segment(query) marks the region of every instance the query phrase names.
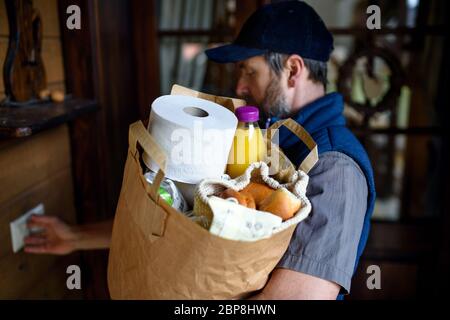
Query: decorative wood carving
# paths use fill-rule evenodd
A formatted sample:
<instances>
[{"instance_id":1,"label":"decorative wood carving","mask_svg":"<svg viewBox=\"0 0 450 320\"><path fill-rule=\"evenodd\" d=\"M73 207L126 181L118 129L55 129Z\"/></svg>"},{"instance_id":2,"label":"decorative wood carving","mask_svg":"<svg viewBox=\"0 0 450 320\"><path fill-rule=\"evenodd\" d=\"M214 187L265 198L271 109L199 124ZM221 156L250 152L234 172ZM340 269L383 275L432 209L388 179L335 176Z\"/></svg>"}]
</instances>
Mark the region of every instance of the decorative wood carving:
<instances>
[{"instance_id":1,"label":"decorative wood carving","mask_svg":"<svg viewBox=\"0 0 450 320\"><path fill-rule=\"evenodd\" d=\"M337 86L339 92L343 94L345 102L363 115L365 119L368 124L368 119L378 112L395 109L404 83L404 73L400 62L395 55L388 50L380 47L366 46L353 53L340 68ZM369 79L375 79L374 70L374 63L375 57L381 58L387 65L391 72L389 79L389 88L380 101L376 105L372 105L366 92L365 103L361 103L355 102L352 98L352 84L353 72L358 60L365 57L367 58L366 70Z\"/></svg>"},{"instance_id":2,"label":"decorative wood carving","mask_svg":"<svg viewBox=\"0 0 450 320\"><path fill-rule=\"evenodd\" d=\"M33 101L39 97L39 92L46 88L46 75L42 58L42 43L43 33L41 16L38 10L34 8L32 0L5 0L9 24L9 44L4 66L3 73L7 102L17 102L21 103Z\"/></svg>"}]
</instances>

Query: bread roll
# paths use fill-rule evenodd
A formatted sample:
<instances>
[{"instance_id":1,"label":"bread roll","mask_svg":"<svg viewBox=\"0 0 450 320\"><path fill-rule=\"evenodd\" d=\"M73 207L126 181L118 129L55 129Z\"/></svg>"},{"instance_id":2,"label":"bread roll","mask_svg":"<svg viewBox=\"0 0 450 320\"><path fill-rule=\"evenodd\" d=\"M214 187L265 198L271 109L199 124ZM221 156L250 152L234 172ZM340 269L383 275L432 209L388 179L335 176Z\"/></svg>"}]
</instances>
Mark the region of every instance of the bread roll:
<instances>
[{"instance_id":1,"label":"bread roll","mask_svg":"<svg viewBox=\"0 0 450 320\"><path fill-rule=\"evenodd\" d=\"M254 198L249 194L243 191L239 192L229 188L225 190L218 194L219 197L225 199L231 198L235 198L238 202L239 204L247 207L252 209L256 209L256 206Z\"/></svg>"},{"instance_id":2,"label":"bread roll","mask_svg":"<svg viewBox=\"0 0 450 320\"><path fill-rule=\"evenodd\" d=\"M241 191L247 193L251 195L254 199L254 200L257 205L261 203L264 199L268 198L275 190L264 184L257 183L253 182L251 182Z\"/></svg>"},{"instance_id":3,"label":"bread roll","mask_svg":"<svg viewBox=\"0 0 450 320\"><path fill-rule=\"evenodd\" d=\"M236 199L239 204L250 208L268 212L276 215L280 217L284 220L290 219L301 207L301 202L298 198L285 188L282 188L275 190L266 185L252 182L245 188L239 192L232 189L227 189L218 194L218 196L224 199L232 198Z\"/></svg>"},{"instance_id":4,"label":"bread roll","mask_svg":"<svg viewBox=\"0 0 450 320\"><path fill-rule=\"evenodd\" d=\"M271 213L277 215L282 218L283 221L291 218L300 209L301 205L301 201L285 188L280 188L273 192L270 196L259 203L258 210L270 212Z\"/></svg>"}]
</instances>

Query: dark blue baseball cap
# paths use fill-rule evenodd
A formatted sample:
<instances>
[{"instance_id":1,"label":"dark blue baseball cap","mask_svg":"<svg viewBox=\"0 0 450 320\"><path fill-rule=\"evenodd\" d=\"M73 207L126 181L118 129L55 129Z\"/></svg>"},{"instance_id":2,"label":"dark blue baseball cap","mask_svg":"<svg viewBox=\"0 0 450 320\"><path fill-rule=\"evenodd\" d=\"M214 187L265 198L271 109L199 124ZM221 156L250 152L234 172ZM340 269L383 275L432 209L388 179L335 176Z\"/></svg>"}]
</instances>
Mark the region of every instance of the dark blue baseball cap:
<instances>
[{"instance_id":1,"label":"dark blue baseball cap","mask_svg":"<svg viewBox=\"0 0 450 320\"><path fill-rule=\"evenodd\" d=\"M226 45L206 50L205 52L210 60L221 63L237 62L269 52L289 54L297 54L304 58L327 62L333 49L333 37L320 17L311 6L302 1L285 1L267 5L260 8L251 15L243 26L238 36L233 43Z\"/></svg>"}]
</instances>

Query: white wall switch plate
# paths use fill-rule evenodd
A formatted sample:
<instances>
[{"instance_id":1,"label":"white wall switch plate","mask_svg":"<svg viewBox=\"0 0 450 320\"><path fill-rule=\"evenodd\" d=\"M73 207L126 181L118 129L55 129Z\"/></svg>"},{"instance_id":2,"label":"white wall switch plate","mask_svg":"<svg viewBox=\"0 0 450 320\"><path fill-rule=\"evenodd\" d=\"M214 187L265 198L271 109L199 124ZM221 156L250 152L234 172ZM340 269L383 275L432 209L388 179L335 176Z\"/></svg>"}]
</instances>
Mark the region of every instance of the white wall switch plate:
<instances>
[{"instance_id":1,"label":"white wall switch plate","mask_svg":"<svg viewBox=\"0 0 450 320\"><path fill-rule=\"evenodd\" d=\"M45 212L44 205L41 203L34 208L28 211L24 214L10 223L11 238L13 250L14 254L24 247L24 238L30 234L30 231L27 226L27 221L32 214L39 215L44 215Z\"/></svg>"}]
</instances>

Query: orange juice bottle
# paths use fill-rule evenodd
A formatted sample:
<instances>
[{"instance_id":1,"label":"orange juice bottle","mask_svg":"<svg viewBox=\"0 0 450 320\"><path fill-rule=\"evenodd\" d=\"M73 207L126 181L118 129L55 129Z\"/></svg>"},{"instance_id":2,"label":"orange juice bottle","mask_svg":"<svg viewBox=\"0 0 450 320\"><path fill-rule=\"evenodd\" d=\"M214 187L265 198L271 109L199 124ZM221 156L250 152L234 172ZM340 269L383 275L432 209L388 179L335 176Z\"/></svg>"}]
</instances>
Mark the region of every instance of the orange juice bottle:
<instances>
[{"instance_id":1,"label":"orange juice bottle","mask_svg":"<svg viewBox=\"0 0 450 320\"><path fill-rule=\"evenodd\" d=\"M266 153L266 147L261 130L258 125L259 115L259 111L257 107L249 106L244 106L236 109L235 113L239 121L235 134L232 147L229 156L227 168L226 172L231 178L235 178L243 174L251 163L264 160Z\"/></svg>"}]
</instances>

